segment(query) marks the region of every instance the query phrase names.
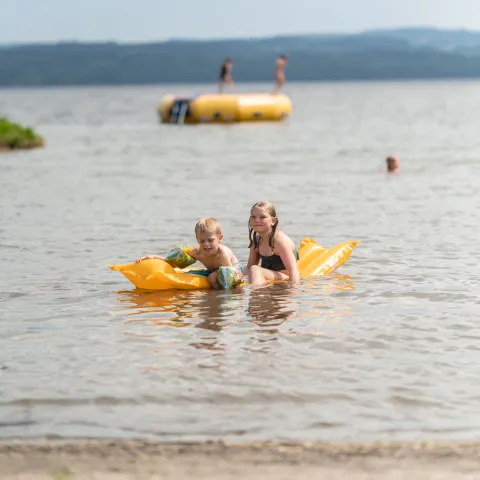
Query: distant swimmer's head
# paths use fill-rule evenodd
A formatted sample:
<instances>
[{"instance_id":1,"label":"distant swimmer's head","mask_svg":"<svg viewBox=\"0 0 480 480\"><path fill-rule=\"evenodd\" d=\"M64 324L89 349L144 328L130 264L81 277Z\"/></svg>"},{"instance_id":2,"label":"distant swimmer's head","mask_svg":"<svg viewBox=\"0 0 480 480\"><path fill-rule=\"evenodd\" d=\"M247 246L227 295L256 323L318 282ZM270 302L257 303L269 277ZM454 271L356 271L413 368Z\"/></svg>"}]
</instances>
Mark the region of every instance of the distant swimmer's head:
<instances>
[{"instance_id":1,"label":"distant swimmer's head","mask_svg":"<svg viewBox=\"0 0 480 480\"><path fill-rule=\"evenodd\" d=\"M232 63L232 59L229 57L227 57L224 62L225 65L231 65Z\"/></svg>"},{"instance_id":2,"label":"distant swimmer's head","mask_svg":"<svg viewBox=\"0 0 480 480\"><path fill-rule=\"evenodd\" d=\"M220 222L214 218L210 217L199 219L195 226L195 233L197 241L201 250L207 254L211 254L213 255L217 254L223 236Z\"/></svg>"},{"instance_id":3,"label":"distant swimmer's head","mask_svg":"<svg viewBox=\"0 0 480 480\"><path fill-rule=\"evenodd\" d=\"M387 170L388 173L394 173L398 171L399 169L399 161L397 157L395 156L388 156L386 160Z\"/></svg>"}]
</instances>

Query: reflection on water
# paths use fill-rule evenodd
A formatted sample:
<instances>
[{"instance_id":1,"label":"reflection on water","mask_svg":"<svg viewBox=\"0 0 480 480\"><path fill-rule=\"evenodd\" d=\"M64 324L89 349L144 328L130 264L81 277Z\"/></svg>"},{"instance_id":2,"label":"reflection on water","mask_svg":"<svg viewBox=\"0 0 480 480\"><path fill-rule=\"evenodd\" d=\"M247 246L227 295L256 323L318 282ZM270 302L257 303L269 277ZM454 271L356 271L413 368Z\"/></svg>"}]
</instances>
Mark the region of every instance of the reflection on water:
<instances>
[{"instance_id":1,"label":"reflection on water","mask_svg":"<svg viewBox=\"0 0 480 480\"><path fill-rule=\"evenodd\" d=\"M316 336L328 334L327 324L349 319L349 306L341 296L337 304L335 296L355 289L351 277L334 274L328 277L308 279L298 286L282 282L256 287L245 286L226 291L203 290L191 291L176 290L151 292L135 289L116 292L118 306L115 310L115 318L123 319L123 332L126 337L140 341L153 341L155 346L143 352L142 364L147 371L168 370L182 372L186 365L182 360L191 357L190 349L206 352L198 359L192 359L200 368L220 371L225 368L236 358L241 358L245 355L274 355L282 338L291 338L304 343L303 350ZM264 369L271 361L263 358L255 360Z\"/></svg>"},{"instance_id":2,"label":"reflection on water","mask_svg":"<svg viewBox=\"0 0 480 480\"><path fill-rule=\"evenodd\" d=\"M162 326L182 327L193 325L197 328L203 328L215 331L219 331L222 327L221 322L225 321L241 308L241 300L244 294L243 290L239 289L217 292L209 290L185 291L179 290L157 291L147 291L136 289L130 291L117 291L119 303L125 304L128 316L141 317L142 320L135 318L126 323L133 323L140 321L147 321L153 325Z\"/></svg>"},{"instance_id":3,"label":"reflection on water","mask_svg":"<svg viewBox=\"0 0 480 480\"><path fill-rule=\"evenodd\" d=\"M117 292L120 311L125 313L129 319L124 323L134 326L140 324L155 327L190 327L208 330L212 332L219 332L235 323L248 322L253 330L267 334L297 334L295 322L291 322L288 328L279 328L289 319L306 319L314 316L316 321L321 321L322 317L329 318L335 317L340 318L348 314L349 308L341 301L341 307L336 309L331 304L322 311L321 295L328 295L355 290L350 276L334 274L326 278L313 278L305 280L301 286L293 286L288 283L279 282L252 288L248 286L225 291L201 290L185 291L179 290L157 291L147 291L136 289ZM147 335L156 336L155 329L148 332L143 328L141 336ZM195 342L190 345L201 348L206 344ZM128 330L127 335L136 335L132 331ZM212 347L208 342L207 347Z\"/></svg>"},{"instance_id":4,"label":"reflection on water","mask_svg":"<svg viewBox=\"0 0 480 480\"><path fill-rule=\"evenodd\" d=\"M248 313L252 318L253 323L260 327L262 332L272 335L282 333L278 328L291 317L298 314L294 297L296 287L293 287L288 284L275 283L273 284L251 289L248 307Z\"/></svg>"}]
</instances>

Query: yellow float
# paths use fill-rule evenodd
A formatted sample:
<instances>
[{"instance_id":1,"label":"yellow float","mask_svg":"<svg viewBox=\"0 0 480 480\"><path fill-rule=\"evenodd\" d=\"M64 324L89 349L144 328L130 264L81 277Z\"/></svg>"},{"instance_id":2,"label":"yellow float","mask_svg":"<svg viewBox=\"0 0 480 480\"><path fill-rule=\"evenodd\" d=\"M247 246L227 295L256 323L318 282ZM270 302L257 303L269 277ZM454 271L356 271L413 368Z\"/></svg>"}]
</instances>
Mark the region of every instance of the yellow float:
<instances>
[{"instance_id":1,"label":"yellow float","mask_svg":"<svg viewBox=\"0 0 480 480\"><path fill-rule=\"evenodd\" d=\"M261 121L280 121L286 118L291 112L292 104L289 98L282 94L205 94L195 97L179 97L172 95L164 97L158 107L158 113L161 121L165 123L183 123L187 124L204 123L223 123Z\"/></svg>"},{"instance_id":2,"label":"yellow float","mask_svg":"<svg viewBox=\"0 0 480 480\"><path fill-rule=\"evenodd\" d=\"M150 259L141 261L142 262L108 266L110 269L122 273L137 288L148 290L160 290L181 289L185 290L206 289L210 288L207 277L189 273L189 269L178 269L173 267L165 261L156 259ZM306 238L300 243L298 267L301 277L320 276L330 274L347 261L359 241L349 241L343 242L329 249L319 244L310 238Z\"/></svg>"}]
</instances>

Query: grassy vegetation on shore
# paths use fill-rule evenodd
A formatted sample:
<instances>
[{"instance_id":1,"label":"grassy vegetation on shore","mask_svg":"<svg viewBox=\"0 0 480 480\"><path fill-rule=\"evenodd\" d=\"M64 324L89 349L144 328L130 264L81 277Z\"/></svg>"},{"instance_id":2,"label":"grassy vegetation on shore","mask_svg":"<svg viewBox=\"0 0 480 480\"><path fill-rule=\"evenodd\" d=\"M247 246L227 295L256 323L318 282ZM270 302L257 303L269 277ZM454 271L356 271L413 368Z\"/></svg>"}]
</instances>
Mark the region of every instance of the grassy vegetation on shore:
<instances>
[{"instance_id":1,"label":"grassy vegetation on shore","mask_svg":"<svg viewBox=\"0 0 480 480\"><path fill-rule=\"evenodd\" d=\"M5 118L0 117L0 151L14 150L19 149L28 149L44 146L44 139L38 135L30 128L26 128L12 122Z\"/></svg>"}]
</instances>

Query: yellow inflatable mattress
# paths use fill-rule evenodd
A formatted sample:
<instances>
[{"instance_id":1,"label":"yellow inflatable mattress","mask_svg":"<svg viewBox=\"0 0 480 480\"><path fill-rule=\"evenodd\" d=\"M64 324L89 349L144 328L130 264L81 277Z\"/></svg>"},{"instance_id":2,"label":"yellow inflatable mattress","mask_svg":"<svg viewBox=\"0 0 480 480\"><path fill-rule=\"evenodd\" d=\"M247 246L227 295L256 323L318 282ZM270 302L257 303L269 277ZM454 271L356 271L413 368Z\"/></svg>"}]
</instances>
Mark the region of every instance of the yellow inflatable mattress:
<instances>
[{"instance_id":1,"label":"yellow inflatable mattress","mask_svg":"<svg viewBox=\"0 0 480 480\"><path fill-rule=\"evenodd\" d=\"M109 265L110 269L121 273L137 288L149 290L163 290L178 289L189 290L210 288L207 277L188 273L193 267L184 270L175 268L165 261L156 259L149 259L136 263ZM311 238L306 238L300 243L298 267L301 277L320 276L330 274L347 261L359 241L347 241L339 244L330 249L319 244Z\"/></svg>"}]
</instances>

